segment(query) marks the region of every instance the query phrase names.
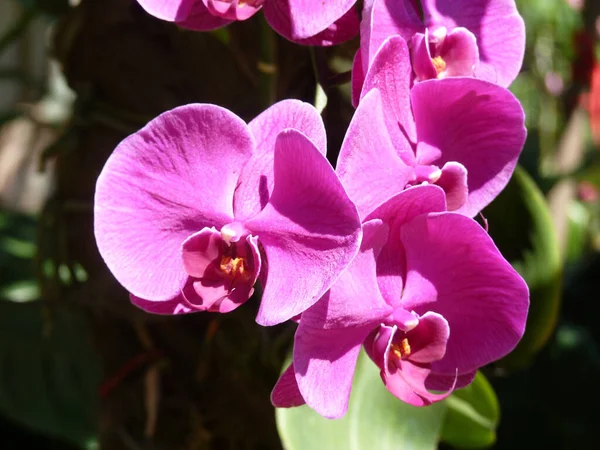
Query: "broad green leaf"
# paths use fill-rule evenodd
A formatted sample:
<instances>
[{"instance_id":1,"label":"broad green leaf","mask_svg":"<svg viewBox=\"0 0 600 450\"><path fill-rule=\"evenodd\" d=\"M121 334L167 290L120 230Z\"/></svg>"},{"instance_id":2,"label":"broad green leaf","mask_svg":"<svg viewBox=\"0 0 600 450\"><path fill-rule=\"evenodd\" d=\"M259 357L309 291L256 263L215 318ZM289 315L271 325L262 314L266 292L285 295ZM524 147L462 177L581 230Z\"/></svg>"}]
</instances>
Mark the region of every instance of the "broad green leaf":
<instances>
[{"instance_id":1,"label":"broad green leaf","mask_svg":"<svg viewBox=\"0 0 600 450\"><path fill-rule=\"evenodd\" d=\"M49 310L40 302L21 305L7 302L0 302L0 413L41 433L52 435L81 446L85 446L92 441L96 431L95 408L100 371L99 362L95 359L93 349L87 339L85 319L72 311Z\"/></svg>"},{"instance_id":2,"label":"broad green leaf","mask_svg":"<svg viewBox=\"0 0 600 450\"><path fill-rule=\"evenodd\" d=\"M406 449L423 450L437 448L440 433L446 410L446 406L444 402L423 408L419 408L408 405L390 394L385 388L379 375L379 370L363 352L359 358L352 391L348 413L340 420L329 420L322 417L305 405L300 407L288 409L280 409L276 410L277 427L285 450L305 450L310 449L337 450Z\"/></svg>"},{"instance_id":3,"label":"broad green leaf","mask_svg":"<svg viewBox=\"0 0 600 450\"><path fill-rule=\"evenodd\" d=\"M560 304L562 265L556 235L545 198L535 183L525 170L518 166L507 187L490 206L483 211L489 222L489 233L502 253L525 279L530 289L530 305L525 334L523 338L515 350L499 363L505 367L520 367L527 364L530 359L547 341L555 327Z\"/></svg>"},{"instance_id":4,"label":"broad green leaf","mask_svg":"<svg viewBox=\"0 0 600 450\"><path fill-rule=\"evenodd\" d=\"M445 401L448 409L442 431L441 440L455 447L468 449L488 447L494 443L496 438L496 429L499 421L500 411L496 394L484 375L478 372L472 384L455 392Z\"/></svg>"}]
</instances>

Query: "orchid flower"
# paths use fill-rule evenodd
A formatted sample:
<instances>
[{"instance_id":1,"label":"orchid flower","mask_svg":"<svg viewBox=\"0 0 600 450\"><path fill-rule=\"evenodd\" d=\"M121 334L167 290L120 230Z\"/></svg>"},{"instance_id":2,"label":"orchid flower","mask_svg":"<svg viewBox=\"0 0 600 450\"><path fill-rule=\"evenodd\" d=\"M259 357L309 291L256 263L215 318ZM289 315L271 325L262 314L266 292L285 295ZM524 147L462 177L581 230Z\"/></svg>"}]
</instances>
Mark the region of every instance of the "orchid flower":
<instances>
[{"instance_id":1,"label":"orchid flower","mask_svg":"<svg viewBox=\"0 0 600 450\"><path fill-rule=\"evenodd\" d=\"M283 374L274 389L272 399L275 406L290 407L305 403L326 418L339 418L346 412L358 355L362 346L379 369L386 388L401 400L415 406L424 406L443 399L454 390L470 383L477 369L504 356L514 348L523 335L529 302L529 295L526 283L502 256L487 233L473 220L460 214L445 212L444 193L438 186L415 186L396 195L367 216L363 225L363 239L359 253L326 295L302 315L294 340L293 363Z\"/></svg>"},{"instance_id":2,"label":"orchid flower","mask_svg":"<svg viewBox=\"0 0 600 450\"><path fill-rule=\"evenodd\" d=\"M525 48L525 33L524 22L517 9L514 0L420 0L420 9L416 0L366 0L361 25L361 47L355 60L357 74L367 72L378 49L388 37L398 35L410 44L413 67L417 80L458 76L471 76L498 84L504 87L509 86L519 73L523 60Z\"/></svg>"},{"instance_id":3,"label":"orchid flower","mask_svg":"<svg viewBox=\"0 0 600 450\"><path fill-rule=\"evenodd\" d=\"M108 160L97 182L95 201L95 234L100 253L117 280L130 292L133 303L152 313L175 314L199 311L229 312L244 303L252 295L254 283L260 278L265 286L256 322L265 325L280 323L299 314L319 299L353 258L359 246L362 231L357 211L325 157L325 131L320 116L312 106L295 100L276 103L248 125L230 111L214 105L196 104L179 107L164 113L120 143Z\"/></svg>"},{"instance_id":4,"label":"orchid flower","mask_svg":"<svg viewBox=\"0 0 600 450\"><path fill-rule=\"evenodd\" d=\"M138 0L139 4L150 14L160 19L176 23L183 27L200 31L212 30L227 25L233 21L246 20L262 9L269 24L277 33L290 40L301 44L326 46L340 43L349 40L358 34L359 26L358 14L354 7L356 0L336 0L332 1L310 0Z\"/></svg>"},{"instance_id":5,"label":"orchid flower","mask_svg":"<svg viewBox=\"0 0 600 450\"><path fill-rule=\"evenodd\" d=\"M526 138L525 116L519 101L506 89L487 81L463 77L424 81L411 87L411 68L407 43L398 35L386 40L379 50L365 79L360 102L351 122L341 149L336 169L363 218L380 204L408 186L424 183L436 184L445 190L449 209L473 217L494 199L507 184L513 172Z\"/></svg>"}]
</instances>

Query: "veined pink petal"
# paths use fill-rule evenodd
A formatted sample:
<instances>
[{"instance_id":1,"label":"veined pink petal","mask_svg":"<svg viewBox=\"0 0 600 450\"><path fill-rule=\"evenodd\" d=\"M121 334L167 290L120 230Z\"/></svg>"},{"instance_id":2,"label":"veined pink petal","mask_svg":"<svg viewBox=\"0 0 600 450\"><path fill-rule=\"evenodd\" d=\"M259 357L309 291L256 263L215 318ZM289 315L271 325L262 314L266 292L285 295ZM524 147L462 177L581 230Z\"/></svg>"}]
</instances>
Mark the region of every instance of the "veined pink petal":
<instances>
[{"instance_id":1,"label":"veined pink petal","mask_svg":"<svg viewBox=\"0 0 600 450\"><path fill-rule=\"evenodd\" d=\"M291 39L282 33L283 36L301 45L322 46L330 46L340 44L356 37L359 31L359 19L357 9L351 8L345 14L324 30L313 36L303 39ZM277 32L277 29L274 25L273 27Z\"/></svg>"},{"instance_id":2,"label":"veined pink petal","mask_svg":"<svg viewBox=\"0 0 600 450\"><path fill-rule=\"evenodd\" d=\"M363 12L363 19L361 25L361 47L363 67L365 73L370 66L375 55L385 40L391 36L399 35L406 41L410 40L414 34L419 32L423 33L425 28L418 14L414 0L366 0Z\"/></svg>"},{"instance_id":3,"label":"veined pink petal","mask_svg":"<svg viewBox=\"0 0 600 450\"><path fill-rule=\"evenodd\" d=\"M273 153L276 140L280 132L288 128L292 128L302 133L311 140L318 150L325 156L327 152L327 141L325 129L322 118L316 109L311 104L292 99L289 99L278 102L263 112L248 124L255 138L257 151L261 153L268 152Z\"/></svg>"},{"instance_id":4,"label":"veined pink petal","mask_svg":"<svg viewBox=\"0 0 600 450\"><path fill-rule=\"evenodd\" d=\"M455 162L446 162L442 168L440 178L436 181L436 185L440 187L444 190L446 196L447 210L452 211L457 210L466 204L469 195L468 186L468 172L462 164Z\"/></svg>"},{"instance_id":5,"label":"veined pink petal","mask_svg":"<svg viewBox=\"0 0 600 450\"><path fill-rule=\"evenodd\" d=\"M439 56L445 61L446 67L440 74L440 78L462 76L472 77L480 61L476 38L470 31L461 27L452 30L446 37L440 49Z\"/></svg>"},{"instance_id":6,"label":"veined pink petal","mask_svg":"<svg viewBox=\"0 0 600 450\"><path fill-rule=\"evenodd\" d=\"M215 16L230 20L245 20L251 17L261 9L263 2L259 0L257 1L231 0L202 0L205 5L211 14Z\"/></svg>"},{"instance_id":7,"label":"veined pink petal","mask_svg":"<svg viewBox=\"0 0 600 450\"><path fill-rule=\"evenodd\" d=\"M202 0L138 0L138 3L150 14L165 21L174 22L183 27L200 31L206 31L218 28L228 24L231 21L213 15L207 9Z\"/></svg>"},{"instance_id":8,"label":"veined pink petal","mask_svg":"<svg viewBox=\"0 0 600 450\"><path fill-rule=\"evenodd\" d=\"M388 241L388 227L379 218L363 223L363 237L360 250L352 262L342 273L336 282L324 297L303 313L300 328L307 330L318 328L326 330L331 329L350 329L354 327L369 326L373 328L393 311L380 294L376 278L376 261L381 250Z\"/></svg>"},{"instance_id":9,"label":"veined pink petal","mask_svg":"<svg viewBox=\"0 0 600 450\"><path fill-rule=\"evenodd\" d=\"M200 311L208 311L224 313L230 312L245 303L254 292L253 287L261 270L261 262L258 245L258 239L248 234L243 240L236 236L230 240L222 239L223 226L221 233L207 228L189 237L183 242L182 251L184 266L190 278L182 292L191 307Z\"/></svg>"},{"instance_id":10,"label":"veined pink petal","mask_svg":"<svg viewBox=\"0 0 600 450\"><path fill-rule=\"evenodd\" d=\"M357 108L359 103L364 82L365 76L362 65L361 52L359 48L355 54L353 61L351 73L351 99L353 107Z\"/></svg>"},{"instance_id":11,"label":"veined pink petal","mask_svg":"<svg viewBox=\"0 0 600 450\"><path fill-rule=\"evenodd\" d=\"M178 295L187 278L181 258L181 243L189 236L205 227L220 226L233 220L233 193L243 166L252 154L254 142L246 124L228 110L212 105L187 105L164 113L152 121L141 130L122 141L110 157L97 181L95 199L95 235L99 250L110 270L121 284L135 296L149 300L167 300Z\"/></svg>"},{"instance_id":12,"label":"veined pink petal","mask_svg":"<svg viewBox=\"0 0 600 450\"><path fill-rule=\"evenodd\" d=\"M258 237L265 252L268 266L261 305L256 321L262 325L273 325L287 320L309 308L327 291L357 253L360 244L361 232L360 220L355 206L348 197L335 173L327 161L311 141L302 134L294 130L286 130L279 135L275 145L274 176L274 188L268 204L259 214L245 223L248 230Z\"/></svg>"},{"instance_id":13,"label":"veined pink petal","mask_svg":"<svg viewBox=\"0 0 600 450\"><path fill-rule=\"evenodd\" d=\"M358 16L356 11L350 11L357 0L322 1L318 0L267 0L264 6L265 17L271 26L281 35L293 41L302 40L313 37L327 29L345 15L354 16L350 38L358 33Z\"/></svg>"},{"instance_id":14,"label":"veined pink petal","mask_svg":"<svg viewBox=\"0 0 600 450\"><path fill-rule=\"evenodd\" d=\"M349 266L340 276L330 291L313 306L303 313L295 338L294 349L294 363L298 385L303 397L308 405L320 414L329 418L340 418L346 413L358 354L365 338L387 316L392 312L392 308L382 298L376 282L376 256L387 240L387 227L378 219L363 224L363 239L359 253Z\"/></svg>"},{"instance_id":15,"label":"veined pink petal","mask_svg":"<svg viewBox=\"0 0 600 450\"><path fill-rule=\"evenodd\" d=\"M191 13L198 3L202 5L202 0L138 0L138 3L150 14L160 19L173 22L186 19Z\"/></svg>"},{"instance_id":16,"label":"veined pink petal","mask_svg":"<svg viewBox=\"0 0 600 450\"><path fill-rule=\"evenodd\" d=\"M217 231L215 227L207 227L203 229L187 238L182 244L183 261L186 272L191 276L197 278L203 277L208 267L221 256L221 251L222 241L220 232Z\"/></svg>"},{"instance_id":17,"label":"veined pink petal","mask_svg":"<svg viewBox=\"0 0 600 450\"><path fill-rule=\"evenodd\" d=\"M421 314L427 311L434 311L444 317L450 325L451 331L444 359L431 364L435 373L448 375L468 373L505 355L513 349L523 334L529 302L529 295L526 283L502 256L487 233L473 219L454 213L439 213L419 216L403 226L401 231L402 241L406 255L406 281L402 295L402 307Z\"/></svg>"},{"instance_id":18,"label":"veined pink petal","mask_svg":"<svg viewBox=\"0 0 600 450\"><path fill-rule=\"evenodd\" d=\"M445 211L446 203L443 190L433 185L411 187L391 198L367 216L365 220L380 219L389 227L389 237L387 245L382 249L377 262L377 275L379 288L386 302L394 307L400 306L403 288L403 281L405 273L405 252L400 237L401 228L408 222L418 215L433 212ZM410 308L405 308L410 312Z\"/></svg>"},{"instance_id":19,"label":"veined pink petal","mask_svg":"<svg viewBox=\"0 0 600 450\"><path fill-rule=\"evenodd\" d=\"M292 363L282 374L276 384L271 394L271 402L275 407L286 408L294 407L303 405L305 402L299 390L295 375L294 365Z\"/></svg>"},{"instance_id":20,"label":"veined pink petal","mask_svg":"<svg viewBox=\"0 0 600 450\"><path fill-rule=\"evenodd\" d=\"M412 148L406 139L400 134L395 146L386 130L384 115L381 102L381 96L378 89L372 89L361 101L351 121L341 148L336 170L351 199L355 202L361 217L365 217L388 198L404 190L411 178L413 169L404 162L399 155L403 153L412 152Z\"/></svg>"},{"instance_id":21,"label":"veined pink petal","mask_svg":"<svg viewBox=\"0 0 600 450\"><path fill-rule=\"evenodd\" d=\"M369 343L373 361L380 367L382 380L389 392L403 401L414 406L425 406L444 399L455 389L456 377L453 384L449 390L442 394L435 394L428 391L426 387L426 381L431 373L431 364L420 364L404 357L400 358L392 350L392 345L398 331L396 327L382 325Z\"/></svg>"},{"instance_id":22,"label":"veined pink petal","mask_svg":"<svg viewBox=\"0 0 600 450\"><path fill-rule=\"evenodd\" d=\"M297 383L302 396L310 407L326 418L335 419L342 417L347 411L354 373L359 353L364 339L373 328L364 326L350 329L341 328L325 330L316 328L297 332L294 347L294 362Z\"/></svg>"},{"instance_id":23,"label":"veined pink petal","mask_svg":"<svg viewBox=\"0 0 600 450\"><path fill-rule=\"evenodd\" d=\"M273 189L273 169L274 151L276 139L280 132L291 127L307 136L324 156L326 155L327 147L325 128L320 115L312 105L296 100L285 100L275 104L262 113L249 123L249 127L256 141L256 149L253 156L248 162L241 174L234 198L234 210L236 219L241 221L249 219L260 212L266 205Z\"/></svg>"},{"instance_id":24,"label":"veined pink petal","mask_svg":"<svg viewBox=\"0 0 600 450\"><path fill-rule=\"evenodd\" d=\"M414 71L418 80L421 81L423 80L437 78L437 71L432 61L432 58L427 40L427 29L425 34L421 33L415 34L411 39L411 60Z\"/></svg>"},{"instance_id":25,"label":"veined pink petal","mask_svg":"<svg viewBox=\"0 0 600 450\"><path fill-rule=\"evenodd\" d=\"M470 78L460 78L423 81L414 86L411 92L413 112L417 126L419 145L417 149L417 160L422 164L433 164L440 166L450 161L460 162L467 169L469 197L466 204L457 211L463 214L473 216L490 203L506 185L512 174L525 141L526 133L524 112L518 100L507 90L492 83ZM425 148L438 149L440 157L432 160L430 155L436 152L422 152Z\"/></svg>"},{"instance_id":26,"label":"veined pink petal","mask_svg":"<svg viewBox=\"0 0 600 450\"><path fill-rule=\"evenodd\" d=\"M447 391L441 394L432 393L426 388L427 380L431 375L431 368L419 365L409 361L399 361L400 369L393 373L386 370L381 376L387 389L394 395L405 402L414 406L426 406L442 400L446 398L452 393L455 388L455 384Z\"/></svg>"},{"instance_id":27,"label":"veined pink petal","mask_svg":"<svg viewBox=\"0 0 600 450\"><path fill-rule=\"evenodd\" d=\"M398 36L394 36L387 39L378 50L366 75L361 95L363 98L371 89L376 88L380 91L385 115L386 123L394 141L398 140L397 135L401 135L401 129L411 141L416 142L415 120L411 111L410 94L410 88L412 80L412 69L408 47L405 40Z\"/></svg>"},{"instance_id":28,"label":"veined pink petal","mask_svg":"<svg viewBox=\"0 0 600 450\"><path fill-rule=\"evenodd\" d=\"M430 363L441 359L444 355L446 351L446 346L450 333L450 329L448 323L444 317L434 312L428 311L419 318L418 326L403 334L410 344L411 352L408 358L411 361L417 363Z\"/></svg>"},{"instance_id":29,"label":"veined pink petal","mask_svg":"<svg viewBox=\"0 0 600 450\"><path fill-rule=\"evenodd\" d=\"M476 370L465 374L459 375L454 374L450 375L441 375L431 372L424 383L428 391L439 391L446 392L452 389L452 385L455 389L459 389L469 385L473 380L476 374Z\"/></svg>"},{"instance_id":30,"label":"veined pink petal","mask_svg":"<svg viewBox=\"0 0 600 450\"><path fill-rule=\"evenodd\" d=\"M456 27L463 27L473 33L477 40L479 50L480 62L479 66L476 70L477 77L506 87L515 79L519 72L522 64L525 47L525 33L524 22L517 10L514 0L422 0L425 25L431 27L444 26L450 30Z\"/></svg>"}]
</instances>

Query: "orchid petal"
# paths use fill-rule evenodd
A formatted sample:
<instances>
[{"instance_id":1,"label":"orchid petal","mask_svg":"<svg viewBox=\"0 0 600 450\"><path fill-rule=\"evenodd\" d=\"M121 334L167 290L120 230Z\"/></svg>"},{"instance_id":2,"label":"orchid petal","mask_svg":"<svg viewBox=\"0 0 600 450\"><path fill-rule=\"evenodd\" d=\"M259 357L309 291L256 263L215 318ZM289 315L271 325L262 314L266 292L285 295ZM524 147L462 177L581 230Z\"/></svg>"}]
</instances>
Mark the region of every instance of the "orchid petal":
<instances>
[{"instance_id":1,"label":"orchid petal","mask_svg":"<svg viewBox=\"0 0 600 450\"><path fill-rule=\"evenodd\" d=\"M304 40L312 37L324 31L341 18L345 16L354 16L352 23L345 23L344 28L350 25L353 29L346 33L350 35L342 40L346 40L354 36L358 31L358 20L357 13L353 9L356 0L340 0L331 2L323 2L311 0L270 0L265 3L264 8L265 17L271 26L281 35L293 41Z\"/></svg>"},{"instance_id":2,"label":"orchid petal","mask_svg":"<svg viewBox=\"0 0 600 450\"><path fill-rule=\"evenodd\" d=\"M246 236L245 242L233 241L228 245L236 246L236 256L244 260L245 273L241 280L238 276L232 279L227 277L219 267L223 253L222 248L225 244L221 239L221 235L213 229L205 229L189 237L182 245L184 266L190 277L182 292L189 305L199 311L207 311L225 313L231 312L249 299L254 291L253 287L260 273L261 263L257 238L250 235Z\"/></svg>"},{"instance_id":3,"label":"orchid petal","mask_svg":"<svg viewBox=\"0 0 600 450\"><path fill-rule=\"evenodd\" d=\"M392 312L392 308L388 305L380 294L376 278L376 260L381 250L388 240L388 227L380 220L376 219L363 223L363 237L359 252L348 267L342 273L336 282L325 296L314 305L303 313L300 323L299 330L321 329L345 329L350 330L355 327L369 326L373 328Z\"/></svg>"},{"instance_id":4,"label":"orchid petal","mask_svg":"<svg viewBox=\"0 0 600 450\"><path fill-rule=\"evenodd\" d=\"M427 34L417 33L411 39L411 60L414 71L419 81L436 78L438 74L432 60L427 39Z\"/></svg>"},{"instance_id":5,"label":"orchid petal","mask_svg":"<svg viewBox=\"0 0 600 450\"><path fill-rule=\"evenodd\" d=\"M356 363L361 345L370 332L392 311L380 295L376 280L376 258L387 239L387 227L379 219L363 223L363 239L359 253L327 294L303 314L296 334L294 348L294 362L296 369L296 377L301 392L308 405L322 415L329 418L338 418L346 414Z\"/></svg>"},{"instance_id":6,"label":"orchid petal","mask_svg":"<svg viewBox=\"0 0 600 450\"><path fill-rule=\"evenodd\" d=\"M434 311L443 316L451 325L451 332L444 359L431 364L434 372L447 375L467 373L504 356L514 348L523 334L529 302L529 295L526 283L502 256L487 233L473 220L456 213L442 213L418 216L403 226L401 231L402 241L406 255L406 282L402 296L402 306L420 314L429 311Z\"/></svg>"},{"instance_id":7,"label":"orchid petal","mask_svg":"<svg viewBox=\"0 0 600 450\"><path fill-rule=\"evenodd\" d=\"M431 374L431 370L427 367L423 367L408 360L402 360L397 363L401 366L393 373L388 370L382 371L382 378L388 391L403 401L414 406L426 406L444 399L448 397L455 389L455 382L446 392L439 394L429 392L426 387L427 380ZM453 378L456 382L457 377Z\"/></svg>"},{"instance_id":8,"label":"orchid petal","mask_svg":"<svg viewBox=\"0 0 600 450\"><path fill-rule=\"evenodd\" d=\"M352 119L343 142L338 161L337 170L340 178L350 197L355 203L362 218L367 215L387 199L403 190L409 182L413 171L411 167L406 165L398 154L402 152L413 152L407 140L401 137L402 141L397 141L398 148L394 146L386 129L381 101L381 95L377 89L373 89L360 103Z\"/></svg>"},{"instance_id":9,"label":"orchid petal","mask_svg":"<svg viewBox=\"0 0 600 450\"><path fill-rule=\"evenodd\" d=\"M379 333L374 342L372 351L379 354L374 361L380 361L383 359L383 366L378 364L381 370L381 378L389 392L403 401L414 406L425 406L444 399L454 390L457 377L454 378L454 383L448 391L443 394L435 394L428 391L425 384L427 379L431 373L430 364L420 365L410 360L411 359L398 358L392 355L392 344L397 331L397 327L381 326ZM380 356L383 351L383 358Z\"/></svg>"},{"instance_id":10,"label":"orchid petal","mask_svg":"<svg viewBox=\"0 0 600 450\"><path fill-rule=\"evenodd\" d=\"M446 69L441 73L441 77L450 77L463 76L472 77L479 62L479 53L475 36L468 29L458 27L452 30L445 38L439 56L446 62Z\"/></svg>"},{"instance_id":11,"label":"orchid petal","mask_svg":"<svg viewBox=\"0 0 600 450\"><path fill-rule=\"evenodd\" d=\"M473 371L460 375L456 376L456 374L448 375L440 375L432 372L426 379L425 384L427 390L448 392L454 385L454 389L459 389L468 386L474 379L477 371Z\"/></svg>"},{"instance_id":12,"label":"orchid petal","mask_svg":"<svg viewBox=\"0 0 600 450\"><path fill-rule=\"evenodd\" d=\"M411 330L405 333L411 348L411 352L408 358L410 361L418 363L429 363L441 359L444 355L446 350L446 346L450 333L450 329L448 323L444 317L436 313L429 311L420 317L418 325Z\"/></svg>"},{"instance_id":13,"label":"orchid petal","mask_svg":"<svg viewBox=\"0 0 600 450\"><path fill-rule=\"evenodd\" d=\"M380 91L388 129L392 136L393 140L398 140L396 136L404 133L410 141L416 142L416 135L415 120L411 111L410 94L410 88L412 80L412 69L408 47L405 40L398 36L394 36L387 39L379 49L376 54L369 69L366 74L361 96L364 97L371 89L376 88Z\"/></svg>"},{"instance_id":14,"label":"orchid petal","mask_svg":"<svg viewBox=\"0 0 600 450\"><path fill-rule=\"evenodd\" d=\"M294 365L292 363L282 374L276 384L271 394L271 402L275 407L286 408L294 407L303 405L305 402L299 390L295 375Z\"/></svg>"},{"instance_id":15,"label":"orchid petal","mask_svg":"<svg viewBox=\"0 0 600 450\"><path fill-rule=\"evenodd\" d=\"M420 82L412 88L412 103L418 134L417 160L422 164L433 164L440 166L449 161L459 162L467 169L469 197L466 204L457 211L463 214L473 216L490 203L507 184L513 172L525 141L526 134L524 112L518 100L509 91L494 84L471 78L449 78L441 80L431 80ZM433 160L430 155L436 154L430 149L439 149L439 158Z\"/></svg>"},{"instance_id":16,"label":"orchid petal","mask_svg":"<svg viewBox=\"0 0 600 450\"><path fill-rule=\"evenodd\" d=\"M373 59L385 40L391 36L398 35L408 42L415 33L424 32L425 28L419 16L413 0L405 0L401 1L393 0L366 0L363 14L363 20L361 24L361 48L363 60L363 68L365 72L371 66Z\"/></svg>"},{"instance_id":17,"label":"orchid petal","mask_svg":"<svg viewBox=\"0 0 600 450\"><path fill-rule=\"evenodd\" d=\"M221 255L221 247L222 243L221 234L213 227L209 228L207 227L187 238L182 244L182 252L184 268L189 275L196 278L204 277L207 268L217 260Z\"/></svg>"},{"instance_id":18,"label":"orchid petal","mask_svg":"<svg viewBox=\"0 0 600 450\"><path fill-rule=\"evenodd\" d=\"M209 31L227 25L231 21L212 15L201 0L138 0L138 2L149 14L160 19L171 22L175 22L182 27L200 31Z\"/></svg>"},{"instance_id":19,"label":"orchid petal","mask_svg":"<svg viewBox=\"0 0 600 450\"><path fill-rule=\"evenodd\" d=\"M254 143L246 124L231 112L213 105L188 105L163 113L141 130L122 141L109 158L97 182L95 198L95 232L98 248L108 267L122 285L135 296L149 300L166 300L178 295L188 276L181 260L181 243L193 233L206 227L215 226L219 227L231 221L233 216L233 193L243 166L252 154Z\"/></svg>"},{"instance_id":20,"label":"orchid petal","mask_svg":"<svg viewBox=\"0 0 600 450\"><path fill-rule=\"evenodd\" d=\"M323 329L303 327L304 315L295 337L294 350L294 364L296 368L296 378L300 392L308 405L324 417L333 419L342 417L347 411L353 378L360 349L365 338L373 328L373 325L353 328Z\"/></svg>"},{"instance_id":21,"label":"orchid petal","mask_svg":"<svg viewBox=\"0 0 600 450\"><path fill-rule=\"evenodd\" d=\"M355 206L348 197L335 173L325 158L307 137L295 130L286 130L279 135L275 145L274 174L274 188L268 204L259 214L245 223L249 231L258 236L266 255L267 272L261 305L256 321L262 325L275 325L301 313L311 306L327 291L356 254L360 245L361 231L360 220Z\"/></svg>"},{"instance_id":22,"label":"orchid petal","mask_svg":"<svg viewBox=\"0 0 600 450\"><path fill-rule=\"evenodd\" d=\"M452 211L459 209L467 202L469 193L468 188L468 176L466 168L462 164L450 161L444 164L441 170L441 177L436 181L436 185L440 187L444 190L446 196L447 210Z\"/></svg>"},{"instance_id":23,"label":"orchid petal","mask_svg":"<svg viewBox=\"0 0 600 450\"><path fill-rule=\"evenodd\" d=\"M359 31L359 19L357 10L351 8L346 13L327 28L314 36L302 39L291 39L295 42L302 45L319 46L330 46L340 44L356 37ZM288 36L281 34L286 38L290 39Z\"/></svg>"},{"instance_id":24,"label":"orchid petal","mask_svg":"<svg viewBox=\"0 0 600 450\"><path fill-rule=\"evenodd\" d=\"M389 237L388 242L379 255L377 263L377 277L380 290L386 302L394 307L400 306L405 268L405 253L400 237L400 230L408 222L418 215L433 212L445 211L445 198L442 189L433 185L412 187L394 196L367 216L365 220L380 219L389 227Z\"/></svg>"},{"instance_id":25,"label":"orchid petal","mask_svg":"<svg viewBox=\"0 0 600 450\"><path fill-rule=\"evenodd\" d=\"M296 100L285 100L275 104L262 113L249 123L249 127L256 141L256 149L254 154L242 171L234 197L234 209L236 219L241 221L249 219L260 212L266 205L273 189L273 165L275 142L279 133L285 129L291 128L301 132L312 141L322 154L326 155L327 146L325 128L320 115L312 105Z\"/></svg>"},{"instance_id":26,"label":"orchid petal","mask_svg":"<svg viewBox=\"0 0 600 450\"><path fill-rule=\"evenodd\" d=\"M360 48L355 54L352 65L351 76L351 101L354 108L357 108L359 103L364 82L365 76L362 65L361 53Z\"/></svg>"},{"instance_id":27,"label":"orchid petal","mask_svg":"<svg viewBox=\"0 0 600 450\"><path fill-rule=\"evenodd\" d=\"M429 27L444 26L449 29L463 27L472 32L477 40L481 62L476 69L476 77L507 87L515 79L519 72L522 64L525 47L525 29L523 20L519 14L514 0L422 0L425 25Z\"/></svg>"},{"instance_id":28,"label":"orchid petal","mask_svg":"<svg viewBox=\"0 0 600 450\"><path fill-rule=\"evenodd\" d=\"M223 1L219 0L202 0L208 10L212 15L229 20L246 20L252 16L261 9L262 5L254 6L254 5L242 0Z\"/></svg>"}]
</instances>

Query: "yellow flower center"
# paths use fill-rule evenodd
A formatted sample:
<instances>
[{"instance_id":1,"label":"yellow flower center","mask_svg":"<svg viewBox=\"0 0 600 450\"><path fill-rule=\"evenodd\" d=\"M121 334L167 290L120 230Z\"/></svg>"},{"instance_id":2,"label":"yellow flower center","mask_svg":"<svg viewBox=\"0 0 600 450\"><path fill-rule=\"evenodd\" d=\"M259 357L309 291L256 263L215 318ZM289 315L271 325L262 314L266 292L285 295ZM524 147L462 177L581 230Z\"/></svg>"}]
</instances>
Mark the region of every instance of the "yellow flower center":
<instances>
[{"instance_id":1,"label":"yellow flower center","mask_svg":"<svg viewBox=\"0 0 600 450\"><path fill-rule=\"evenodd\" d=\"M433 58L432 57L432 62L435 68L438 75L446 69L446 63L441 56L437 56Z\"/></svg>"},{"instance_id":2,"label":"yellow flower center","mask_svg":"<svg viewBox=\"0 0 600 450\"><path fill-rule=\"evenodd\" d=\"M411 355L411 348L407 338L405 338L398 344L392 344L390 348L391 352L399 359L406 358Z\"/></svg>"},{"instance_id":3,"label":"yellow flower center","mask_svg":"<svg viewBox=\"0 0 600 450\"><path fill-rule=\"evenodd\" d=\"M219 267L226 277L232 280L246 280L250 278L251 274L247 270L244 258L238 257L233 258L229 256L222 256Z\"/></svg>"}]
</instances>

